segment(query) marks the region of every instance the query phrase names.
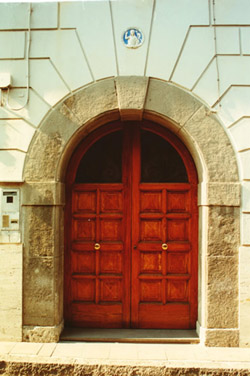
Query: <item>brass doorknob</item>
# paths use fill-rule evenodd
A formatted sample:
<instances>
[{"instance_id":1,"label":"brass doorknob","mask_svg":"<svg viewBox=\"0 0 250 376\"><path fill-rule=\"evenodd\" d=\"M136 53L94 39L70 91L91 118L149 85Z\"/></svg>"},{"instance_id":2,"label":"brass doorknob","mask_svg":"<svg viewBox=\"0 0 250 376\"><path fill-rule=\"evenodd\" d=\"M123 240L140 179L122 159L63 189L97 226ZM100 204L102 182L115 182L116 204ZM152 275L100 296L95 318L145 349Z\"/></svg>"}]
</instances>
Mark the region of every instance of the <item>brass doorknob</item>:
<instances>
[{"instance_id":1,"label":"brass doorknob","mask_svg":"<svg viewBox=\"0 0 250 376\"><path fill-rule=\"evenodd\" d=\"M95 250L99 250L100 248L100 244L99 243L95 243L94 248Z\"/></svg>"},{"instance_id":2,"label":"brass doorknob","mask_svg":"<svg viewBox=\"0 0 250 376\"><path fill-rule=\"evenodd\" d=\"M165 250L169 249L168 248L168 245L165 243L162 244L162 249Z\"/></svg>"}]
</instances>

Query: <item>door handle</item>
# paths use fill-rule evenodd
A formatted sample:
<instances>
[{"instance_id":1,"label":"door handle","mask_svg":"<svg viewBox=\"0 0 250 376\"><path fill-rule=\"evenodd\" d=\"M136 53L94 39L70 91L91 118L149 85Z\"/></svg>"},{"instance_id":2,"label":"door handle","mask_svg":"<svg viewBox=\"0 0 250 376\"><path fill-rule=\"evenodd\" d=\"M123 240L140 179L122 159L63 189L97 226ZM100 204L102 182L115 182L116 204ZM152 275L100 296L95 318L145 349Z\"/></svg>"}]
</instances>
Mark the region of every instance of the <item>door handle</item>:
<instances>
[{"instance_id":1,"label":"door handle","mask_svg":"<svg viewBox=\"0 0 250 376\"><path fill-rule=\"evenodd\" d=\"M168 248L168 245L165 243L162 244L162 249L165 250L169 249Z\"/></svg>"},{"instance_id":2,"label":"door handle","mask_svg":"<svg viewBox=\"0 0 250 376\"><path fill-rule=\"evenodd\" d=\"M99 243L95 243L94 248L95 250L99 250L101 246L100 245Z\"/></svg>"}]
</instances>

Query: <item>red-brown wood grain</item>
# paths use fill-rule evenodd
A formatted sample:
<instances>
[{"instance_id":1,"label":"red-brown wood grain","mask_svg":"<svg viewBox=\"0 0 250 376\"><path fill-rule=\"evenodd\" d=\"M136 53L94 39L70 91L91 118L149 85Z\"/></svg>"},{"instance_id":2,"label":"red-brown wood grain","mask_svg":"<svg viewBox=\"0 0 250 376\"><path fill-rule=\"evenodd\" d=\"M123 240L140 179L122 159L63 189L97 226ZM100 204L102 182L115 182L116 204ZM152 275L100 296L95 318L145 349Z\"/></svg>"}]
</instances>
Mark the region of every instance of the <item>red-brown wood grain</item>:
<instances>
[{"instance_id":1,"label":"red-brown wood grain","mask_svg":"<svg viewBox=\"0 0 250 376\"><path fill-rule=\"evenodd\" d=\"M116 123L108 125L90 135L77 149L70 162L67 177L67 202L65 218L65 320L68 325L105 328L194 328L197 317L197 233L198 229L197 198L197 177L195 167L191 157L184 145L171 133L158 125L147 122L139 123ZM90 146L98 139L109 133L119 130L123 130L122 171L122 183L74 184L78 164ZM141 154L140 135L141 129L153 132L167 141L175 148L183 160L188 176L188 183L144 183L140 181L141 165ZM94 250L95 242L100 244L100 250ZM161 248L164 243L168 245L168 249Z\"/></svg>"}]
</instances>

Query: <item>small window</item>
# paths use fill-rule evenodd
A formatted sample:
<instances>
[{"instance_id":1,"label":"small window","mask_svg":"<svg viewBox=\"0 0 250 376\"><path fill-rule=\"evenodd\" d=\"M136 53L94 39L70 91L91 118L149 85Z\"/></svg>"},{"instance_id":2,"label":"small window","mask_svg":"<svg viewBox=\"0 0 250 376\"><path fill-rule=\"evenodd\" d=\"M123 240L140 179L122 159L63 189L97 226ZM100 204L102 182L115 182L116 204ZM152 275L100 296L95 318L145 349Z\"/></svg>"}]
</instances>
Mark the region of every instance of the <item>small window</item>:
<instances>
[{"instance_id":1,"label":"small window","mask_svg":"<svg viewBox=\"0 0 250 376\"><path fill-rule=\"evenodd\" d=\"M80 162L77 172L75 182L78 183L118 183L122 182L122 132L118 131L107 135L102 138L92 145L89 150L85 154Z\"/></svg>"},{"instance_id":2,"label":"small window","mask_svg":"<svg viewBox=\"0 0 250 376\"><path fill-rule=\"evenodd\" d=\"M171 144L161 137L153 133L146 131L142 131L141 136L141 182L167 182L171 183L182 182L188 182L188 178L185 166L182 159L176 150Z\"/></svg>"}]
</instances>

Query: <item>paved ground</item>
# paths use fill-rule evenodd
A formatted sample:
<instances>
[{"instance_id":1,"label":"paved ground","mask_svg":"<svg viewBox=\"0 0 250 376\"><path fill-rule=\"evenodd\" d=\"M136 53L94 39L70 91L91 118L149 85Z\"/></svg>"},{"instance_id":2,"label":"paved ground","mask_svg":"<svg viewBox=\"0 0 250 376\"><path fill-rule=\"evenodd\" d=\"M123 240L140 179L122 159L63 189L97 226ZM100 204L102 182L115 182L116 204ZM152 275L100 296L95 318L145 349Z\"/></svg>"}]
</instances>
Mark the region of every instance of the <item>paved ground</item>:
<instances>
[{"instance_id":1,"label":"paved ground","mask_svg":"<svg viewBox=\"0 0 250 376\"><path fill-rule=\"evenodd\" d=\"M213 348L195 344L191 345L181 344L146 344L112 343L65 342L53 343L26 343L0 342L0 363L4 364L11 363L64 364L99 365L144 366L148 366L190 369L193 367L202 369L245 370L244 375L250 375L250 348ZM11 374L9 373L1 373L1 366L0 368L0 375ZM236 372L234 374L243 374ZM129 373L125 372L124 375Z\"/></svg>"}]
</instances>

